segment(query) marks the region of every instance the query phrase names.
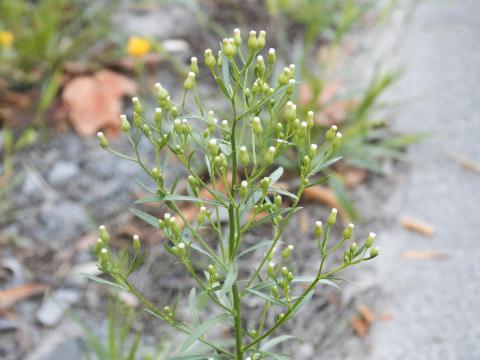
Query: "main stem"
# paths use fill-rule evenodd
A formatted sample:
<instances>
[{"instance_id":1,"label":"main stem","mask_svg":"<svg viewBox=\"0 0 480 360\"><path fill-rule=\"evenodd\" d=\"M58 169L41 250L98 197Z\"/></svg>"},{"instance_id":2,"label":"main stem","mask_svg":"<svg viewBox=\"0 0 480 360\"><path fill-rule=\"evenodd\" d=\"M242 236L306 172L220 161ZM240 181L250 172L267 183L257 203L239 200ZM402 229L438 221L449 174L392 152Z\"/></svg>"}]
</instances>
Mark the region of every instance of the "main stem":
<instances>
[{"instance_id":1,"label":"main stem","mask_svg":"<svg viewBox=\"0 0 480 360\"><path fill-rule=\"evenodd\" d=\"M236 125L237 121L234 94L232 100L233 122L231 132L232 167L232 181L230 191L229 222L230 229L229 238L229 258L232 264L234 262L239 239L236 238L239 236L239 229L237 229L236 217L235 194L234 189L237 182L237 165L236 142ZM238 288L236 280L232 286L234 320L236 348L235 351L237 360L243 360L242 328L241 319L241 310L239 289Z\"/></svg>"}]
</instances>

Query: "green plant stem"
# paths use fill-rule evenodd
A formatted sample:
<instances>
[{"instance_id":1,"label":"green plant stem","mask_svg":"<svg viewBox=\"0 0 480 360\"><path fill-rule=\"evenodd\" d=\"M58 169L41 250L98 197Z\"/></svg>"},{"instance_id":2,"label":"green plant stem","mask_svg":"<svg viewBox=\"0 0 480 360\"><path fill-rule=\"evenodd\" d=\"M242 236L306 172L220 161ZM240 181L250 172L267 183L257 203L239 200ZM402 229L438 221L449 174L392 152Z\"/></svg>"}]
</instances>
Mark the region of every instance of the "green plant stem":
<instances>
[{"instance_id":1,"label":"green plant stem","mask_svg":"<svg viewBox=\"0 0 480 360\"><path fill-rule=\"evenodd\" d=\"M236 360L243 360L242 331L240 305L240 296L237 284L236 283L232 286L234 313L235 338L236 346Z\"/></svg>"}]
</instances>

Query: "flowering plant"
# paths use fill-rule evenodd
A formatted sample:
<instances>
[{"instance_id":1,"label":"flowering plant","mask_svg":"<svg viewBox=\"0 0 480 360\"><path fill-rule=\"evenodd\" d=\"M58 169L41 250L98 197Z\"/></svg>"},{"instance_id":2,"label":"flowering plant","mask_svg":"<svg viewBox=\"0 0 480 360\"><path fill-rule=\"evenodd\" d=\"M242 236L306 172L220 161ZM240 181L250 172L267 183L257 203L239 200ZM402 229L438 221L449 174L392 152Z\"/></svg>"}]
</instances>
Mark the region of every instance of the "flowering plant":
<instances>
[{"instance_id":1,"label":"flowering plant","mask_svg":"<svg viewBox=\"0 0 480 360\"><path fill-rule=\"evenodd\" d=\"M191 70L185 81L183 99L176 104L162 84L155 84L158 103L153 120L148 122L139 98L133 98L133 127L125 115L121 115L121 125L133 148L134 157L113 150L103 133L98 134L100 145L109 152L139 164L155 185L151 196L137 203L162 203L170 210L160 219L138 209L132 211L151 225L162 230L166 239L165 248L174 260L183 264L198 286L190 292L189 304L195 304L195 297L203 296L219 311L209 318L199 315L195 306L190 306L191 319L183 319L169 303L159 307L138 291L128 277L142 264L144 257L139 237L135 235L130 253L115 255L109 245L110 236L105 227L101 225L96 250L101 270L109 275L117 286L134 294L151 314L186 335L173 359L203 359L207 358L240 359L281 358L271 350L281 342L293 338L288 335L278 336L279 328L296 314L311 297L319 284L333 285L340 271L378 256L378 248L372 246L375 235L371 234L361 246L352 241L353 224L346 227L339 242L329 238L338 211L333 208L325 224L318 220L312 232L317 242L319 253L318 271L312 276L296 275L290 259L295 246L282 237L293 215L300 210L299 203L304 190L323 181L317 174L339 159L330 156L340 143L341 135L334 126L328 130L323 145L312 144L310 135L314 115L311 111L303 121L296 117L296 106L290 99L295 89L295 65L287 66L275 76L276 51L270 48L265 59L261 54L265 46L265 32L251 31L247 41L247 51L243 50L241 32L236 28L232 38L224 39L216 57L210 48L205 51L204 63L230 107L230 112L223 121L218 121L213 112L204 109L197 90L198 60L192 57ZM295 194L283 189L276 184L284 172L281 167L271 171L272 163L290 149L296 149L300 182ZM177 191L178 178L169 184L162 165L166 156L173 156L187 173L187 194ZM254 328L247 329L244 303L246 297L255 297L263 302L262 314ZM271 226L271 239L248 246L247 233L267 224ZM138 145L142 138L148 140L155 153L157 167L149 168L140 154ZM229 327L233 334L231 343L212 337L208 330L219 324ZM256 252L263 254L248 273L238 272L238 263L247 256L254 260ZM326 258L339 251L344 251L342 263L327 270ZM188 219L178 203L191 202L197 209L195 220ZM209 175L204 177L195 171L194 163L205 162ZM228 223L222 226L221 211L228 213ZM198 113L188 107L189 93ZM198 266L200 257L208 262L204 269Z\"/></svg>"}]
</instances>

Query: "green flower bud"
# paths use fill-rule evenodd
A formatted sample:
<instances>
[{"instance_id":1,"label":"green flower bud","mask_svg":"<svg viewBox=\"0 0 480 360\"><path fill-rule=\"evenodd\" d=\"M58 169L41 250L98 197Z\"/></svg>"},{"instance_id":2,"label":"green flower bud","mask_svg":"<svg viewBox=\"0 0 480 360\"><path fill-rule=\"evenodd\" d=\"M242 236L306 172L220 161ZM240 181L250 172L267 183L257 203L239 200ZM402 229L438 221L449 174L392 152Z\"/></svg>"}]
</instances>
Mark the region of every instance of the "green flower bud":
<instances>
[{"instance_id":1,"label":"green flower bud","mask_svg":"<svg viewBox=\"0 0 480 360\"><path fill-rule=\"evenodd\" d=\"M240 148L239 159L241 164L245 167L249 164L250 160L249 153L248 155L247 149L245 146L241 146Z\"/></svg>"},{"instance_id":2,"label":"green flower bud","mask_svg":"<svg viewBox=\"0 0 480 360\"><path fill-rule=\"evenodd\" d=\"M197 217L197 221L200 225L204 223L207 215L207 211L205 206L201 206Z\"/></svg>"},{"instance_id":3,"label":"green flower bud","mask_svg":"<svg viewBox=\"0 0 480 360\"><path fill-rule=\"evenodd\" d=\"M233 58L235 54L236 50L234 42L232 38L228 38L230 39L223 39L223 53L229 58Z\"/></svg>"},{"instance_id":4,"label":"green flower bud","mask_svg":"<svg viewBox=\"0 0 480 360\"><path fill-rule=\"evenodd\" d=\"M139 238L140 237L136 234L134 234L133 237L133 249L135 254L139 252L141 246Z\"/></svg>"},{"instance_id":5,"label":"green flower bud","mask_svg":"<svg viewBox=\"0 0 480 360\"><path fill-rule=\"evenodd\" d=\"M373 258L379 255L379 248L377 247L375 247L371 249L370 254L370 258Z\"/></svg>"},{"instance_id":6,"label":"green flower bud","mask_svg":"<svg viewBox=\"0 0 480 360\"><path fill-rule=\"evenodd\" d=\"M151 171L151 175L153 179L157 182L163 182L164 177L163 176L163 175L158 168L153 168Z\"/></svg>"},{"instance_id":7,"label":"green flower bud","mask_svg":"<svg viewBox=\"0 0 480 360\"><path fill-rule=\"evenodd\" d=\"M259 50L263 49L265 47L266 41L266 32L263 30L259 32L259 35L256 41L256 49Z\"/></svg>"},{"instance_id":8,"label":"green flower bud","mask_svg":"<svg viewBox=\"0 0 480 360\"><path fill-rule=\"evenodd\" d=\"M370 233L369 233L368 237L365 243L365 247L368 248L372 247L374 241L376 237L376 234L372 232Z\"/></svg>"},{"instance_id":9,"label":"green flower bud","mask_svg":"<svg viewBox=\"0 0 480 360\"><path fill-rule=\"evenodd\" d=\"M344 229L343 234L343 238L346 240L350 239L352 237L354 226L354 224L350 223L347 228Z\"/></svg>"},{"instance_id":10,"label":"green flower bud","mask_svg":"<svg viewBox=\"0 0 480 360\"><path fill-rule=\"evenodd\" d=\"M151 130L148 124L143 124L142 129L143 132L146 136L150 136L151 134Z\"/></svg>"},{"instance_id":11,"label":"green flower bud","mask_svg":"<svg viewBox=\"0 0 480 360\"><path fill-rule=\"evenodd\" d=\"M141 115L143 113L143 109L138 97L133 97L132 100L133 108L135 112Z\"/></svg>"},{"instance_id":12,"label":"green flower bud","mask_svg":"<svg viewBox=\"0 0 480 360\"><path fill-rule=\"evenodd\" d=\"M301 121L303 122L300 122L299 134L297 134L301 137L303 137L307 135L308 129L308 125L306 121Z\"/></svg>"},{"instance_id":13,"label":"green flower bud","mask_svg":"<svg viewBox=\"0 0 480 360\"><path fill-rule=\"evenodd\" d=\"M233 32L233 37L234 43L236 47L240 47L240 46L242 42L241 36L241 32L240 29L236 28L235 28Z\"/></svg>"},{"instance_id":14,"label":"green flower bud","mask_svg":"<svg viewBox=\"0 0 480 360\"><path fill-rule=\"evenodd\" d=\"M351 245L349 251L350 249L350 258L352 258L353 260L354 255L357 251L358 248L356 242L353 242Z\"/></svg>"},{"instance_id":15,"label":"green flower bud","mask_svg":"<svg viewBox=\"0 0 480 360\"><path fill-rule=\"evenodd\" d=\"M315 228L314 233L316 238L320 238L323 234L323 225L321 221L316 221L315 226Z\"/></svg>"},{"instance_id":16,"label":"green flower bud","mask_svg":"<svg viewBox=\"0 0 480 360\"><path fill-rule=\"evenodd\" d=\"M278 316L278 320L280 321L284 319L285 315L284 313L280 313Z\"/></svg>"},{"instance_id":17,"label":"green flower bud","mask_svg":"<svg viewBox=\"0 0 480 360\"><path fill-rule=\"evenodd\" d=\"M338 210L335 208L334 207L331 211L327 220L327 224L330 226L333 226L335 224L336 220L336 218Z\"/></svg>"},{"instance_id":18,"label":"green flower bud","mask_svg":"<svg viewBox=\"0 0 480 360\"><path fill-rule=\"evenodd\" d=\"M205 64L208 68L213 69L216 63L216 61L211 49L206 49L204 54L205 60Z\"/></svg>"},{"instance_id":19,"label":"green flower bud","mask_svg":"<svg viewBox=\"0 0 480 360\"><path fill-rule=\"evenodd\" d=\"M326 133L325 135L325 139L328 141L332 141L335 137L337 130L338 129L336 125L332 125Z\"/></svg>"},{"instance_id":20,"label":"green flower bud","mask_svg":"<svg viewBox=\"0 0 480 360\"><path fill-rule=\"evenodd\" d=\"M309 111L307 114L307 123L309 128L312 128L314 125L314 113L313 111Z\"/></svg>"},{"instance_id":21,"label":"green flower bud","mask_svg":"<svg viewBox=\"0 0 480 360\"><path fill-rule=\"evenodd\" d=\"M271 289L272 294L274 297L278 297L279 296L279 292L278 287L274 285Z\"/></svg>"},{"instance_id":22,"label":"green flower bud","mask_svg":"<svg viewBox=\"0 0 480 360\"><path fill-rule=\"evenodd\" d=\"M158 99L166 100L169 96L169 92L164 88L163 87L160 83L156 83L155 85L156 93Z\"/></svg>"},{"instance_id":23,"label":"green flower bud","mask_svg":"<svg viewBox=\"0 0 480 360\"><path fill-rule=\"evenodd\" d=\"M290 79L288 82L288 85L285 91L286 91L286 94L289 95L293 94L295 90L295 81L294 79Z\"/></svg>"},{"instance_id":24,"label":"green flower bud","mask_svg":"<svg viewBox=\"0 0 480 360\"><path fill-rule=\"evenodd\" d=\"M178 118L174 120L174 131L179 134L183 133L182 132L182 126L181 119L178 119Z\"/></svg>"},{"instance_id":25,"label":"green flower bud","mask_svg":"<svg viewBox=\"0 0 480 360\"><path fill-rule=\"evenodd\" d=\"M286 279L287 277L288 282L291 282L294 278L294 276L292 272L290 272L288 273Z\"/></svg>"},{"instance_id":26,"label":"green flower bud","mask_svg":"<svg viewBox=\"0 0 480 360\"><path fill-rule=\"evenodd\" d=\"M130 124L126 116L127 115L122 114L120 117L120 119L122 131L128 134L130 130Z\"/></svg>"},{"instance_id":27,"label":"green flower bud","mask_svg":"<svg viewBox=\"0 0 480 360\"><path fill-rule=\"evenodd\" d=\"M275 271L276 264L273 262L269 262L267 266L267 272L271 275L273 275Z\"/></svg>"},{"instance_id":28,"label":"green flower bud","mask_svg":"<svg viewBox=\"0 0 480 360\"><path fill-rule=\"evenodd\" d=\"M221 68L222 66L223 57L222 56L222 51L220 50L218 51L217 62L217 66Z\"/></svg>"},{"instance_id":29,"label":"green flower bud","mask_svg":"<svg viewBox=\"0 0 480 360\"><path fill-rule=\"evenodd\" d=\"M102 248L100 251L99 256L100 264L103 268L104 267L108 265L108 250L106 248Z\"/></svg>"},{"instance_id":30,"label":"green flower bud","mask_svg":"<svg viewBox=\"0 0 480 360\"><path fill-rule=\"evenodd\" d=\"M273 221L274 225L277 225L281 223L279 222L281 222L283 218L282 215L278 215L274 217Z\"/></svg>"},{"instance_id":31,"label":"green flower bud","mask_svg":"<svg viewBox=\"0 0 480 360\"><path fill-rule=\"evenodd\" d=\"M278 83L282 86L288 85L291 78L291 72L290 68L287 67L283 69L283 70L279 76L278 79Z\"/></svg>"},{"instance_id":32,"label":"green flower bud","mask_svg":"<svg viewBox=\"0 0 480 360\"><path fill-rule=\"evenodd\" d=\"M252 31L254 30L250 31L249 37L247 43L248 48L251 50L255 50L257 47L256 31Z\"/></svg>"},{"instance_id":33,"label":"green flower bud","mask_svg":"<svg viewBox=\"0 0 480 360\"><path fill-rule=\"evenodd\" d=\"M283 276L287 276L289 271L288 272L287 266L286 268L285 266L281 268L281 273Z\"/></svg>"},{"instance_id":34,"label":"green flower bud","mask_svg":"<svg viewBox=\"0 0 480 360\"><path fill-rule=\"evenodd\" d=\"M273 162L275 155L276 151L275 147L271 146L270 146L267 151L265 155L265 159L264 159L266 164L270 164Z\"/></svg>"},{"instance_id":35,"label":"green flower bud","mask_svg":"<svg viewBox=\"0 0 480 360\"><path fill-rule=\"evenodd\" d=\"M343 261L345 265L349 264L351 261L349 250L348 250L344 252Z\"/></svg>"},{"instance_id":36,"label":"green flower bud","mask_svg":"<svg viewBox=\"0 0 480 360\"><path fill-rule=\"evenodd\" d=\"M248 183L247 181L243 180L241 183L239 193L241 198L243 199L247 198L249 194Z\"/></svg>"},{"instance_id":37,"label":"green flower bud","mask_svg":"<svg viewBox=\"0 0 480 360\"><path fill-rule=\"evenodd\" d=\"M260 77L265 73L265 69L266 69L264 61L262 56L260 55L257 56L257 61L255 69L257 76Z\"/></svg>"},{"instance_id":38,"label":"green flower bud","mask_svg":"<svg viewBox=\"0 0 480 360\"><path fill-rule=\"evenodd\" d=\"M274 204L278 207L276 208L280 208L280 207L282 203L282 196L277 194L274 199Z\"/></svg>"},{"instance_id":39,"label":"green flower bud","mask_svg":"<svg viewBox=\"0 0 480 360\"><path fill-rule=\"evenodd\" d=\"M252 84L252 88L251 90L254 95L258 93L260 89L260 87L258 83L258 81L255 81L253 85Z\"/></svg>"},{"instance_id":40,"label":"green flower bud","mask_svg":"<svg viewBox=\"0 0 480 360\"><path fill-rule=\"evenodd\" d=\"M215 140L214 138L210 140L208 144L208 151L209 151L211 156L216 156L219 152L219 148L216 138Z\"/></svg>"},{"instance_id":41,"label":"green flower bud","mask_svg":"<svg viewBox=\"0 0 480 360\"><path fill-rule=\"evenodd\" d=\"M104 132L97 132L97 138L101 147L104 149L108 148L109 144L108 140L107 139L103 133Z\"/></svg>"},{"instance_id":42,"label":"green flower bud","mask_svg":"<svg viewBox=\"0 0 480 360\"><path fill-rule=\"evenodd\" d=\"M272 65L276 63L276 53L274 48L270 48L268 54L267 60L270 65Z\"/></svg>"},{"instance_id":43,"label":"green flower bud","mask_svg":"<svg viewBox=\"0 0 480 360\"><path fill-rule=\"evenodd\" d=\"M156 124L159 129L161 128L162 118L162 109L160 108L155 108L154 120Z\"/></svg>"},{"instance_id":44,"label":"green flower bud","mask_svg":"<svg viewBox=\"0 0 480 360\"><path fill-rule=\"evenodd\" d=\"M282 251L281 255L283 259L286 259L290 257L294 248L294 246L293 245L289 245Z\"/></svg>"},{"instance_id":45,"label":"green flower bud","mask_svg":"<svg viewBox=\"0 0 480 360\"><path fill-rule=\"evenodd\" d=\"M270 89L268 84L267 83L263 83L262 86L262 91L265 93L267 93L269 90Z\"/></svg>"},{"instance_id":46,"label":"green flower bud","mask_svg":"<svg viewBox=\"0 0 480 360\"><path fill-rule=\"evenodd\" d=\"M181 127L182 133L186 135L190 133L191 132L191 128L189 124L187 119L182 119L181 122Z\"/></svg>"},{"instance_id":47,"label":"green flower bud","mask_svg":"<svg viewBox=\"0 0 480 360\"><path fill-rule=\"evenodd\" d=\"M195 57L191 57L191 59L190 68L193 73L197 74L199 73L198 62L197 58Z\"/></svg>"},{"instance_id":48,"label":"green flower bud","mask_svg":"<svg viewBox=\"0 0 480 360\"><path fill-rule=\"evenodd\" d=\"M184 88L185 90L189 90L193 89L193 88L195 84L195 73L193 72L189 72L187 78L184 83Z\"/></svg>"},{"instance_id":49,"label":"green flower bud","mask_svg":"<svg viewBox=\"0 0 480 360\"><path fill-rule=\"evenodd\" d=\"M342 135L340 132L338 132L335 137L333 141L332 142L332 146L334 149L338 149L336 148L340 147Z\"/></svg>"},{"instance_id":50,"label":"green flower bud","mask_svg":"<svg viewBox=\"0 0 480 360\"><path fill-rule=\"evenodd\" d=\"M142 128L143 123L142 116L138 113L134 112L133 117L133 122L136 127L140 129Z\"/></svg>"},{"instance_id":51,"label":"green flower bud","mask_svg":"<svg viewBox=\"0 0 480 360\"><path fill-rule=\"evenodd\" d=\"M264 193L266 193L270 185L270 178L268 177L264 177L259 183L260 188L262 189Z\"/></svg>"},{"instance_id":52,"label":"green flower bud","mask_svg":"<svg viewBox=\"0 0 480 360\"><path fill-rule=\"evenodd\" d=\"M98 256L101 250L104 246L103 242L101 238L98 238L96 242L95 251L95 252Z\"/></svg>"},{"instance_id":53,"label":"green flower bud","mask_svg":"<svg viewBox=\"0 0 480 360\"><path fill-rule=\"evenodd\" d=\"M311 144L309 150L308 155L309 153L310 158L314 158L316 155L318 147L316 144Z\"/></svg>"},{"instance_id":54,"label":"green flower bud","mask_svg":"<svg viewBox=\"0 0 480 360\"><path fill-rule=\"evenodd\" d=\"M263 130L260 118L258 117L254 117L251 122L250 124L254 133L257 135L261 134L263 131Z\"/></svg>"},{"instance_id":55,"label":"green flower bud","mask_svg":"<svg viewBox=\"0 0 480 360\"><path fill-rule=\"evenodd\" d=\"M302 161L303 166L308 169L311 163L311 160L309 156L307 155L305 155Z\"/></svg>"},{"instance_id":56,"label":"green flower bud","mask_svg":"<svg viewBox=\"0 0 480 360\"><path fill-rule=\"evenodd\" d=\"M284 116L285 116L285 120L288 122L294 121L296 118L296 105L291 102L292 101L288 101L285 107Z\"/></svg>"}]
</instances>

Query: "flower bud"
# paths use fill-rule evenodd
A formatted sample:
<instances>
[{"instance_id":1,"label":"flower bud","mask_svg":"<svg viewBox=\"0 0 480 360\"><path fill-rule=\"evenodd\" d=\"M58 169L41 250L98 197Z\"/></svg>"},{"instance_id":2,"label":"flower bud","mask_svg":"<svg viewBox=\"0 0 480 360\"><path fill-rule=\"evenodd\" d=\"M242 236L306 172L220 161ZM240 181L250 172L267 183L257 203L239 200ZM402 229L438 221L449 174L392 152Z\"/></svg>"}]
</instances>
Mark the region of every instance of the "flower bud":
<instances>
[{"instance_id":1,"label":"flower bud","mask_svg":"<svg viewBox=\"0 0 480 360\"><path fill-rule=\"evenodd\" d=\"M236 51L233 39L229 38L230 39L225 38L224 40L223 38L223 53L229 58L233 58L235 54Z\"/></svg>"},{"instance_id":2,"label":"flower bud","mask_svg":"<svg viewBox=\"0 0 480 360\"><path fill-rule=\"evenodd\" d=\"M104 246L103 242L101 238L98 238L96 242L95 251L95 252L98 256L101 250Z\"/></svg>"},{"instance_id":3,"label":"flower bud","mask_svg":"<svg viewBox=\"0 0 480 360\"><path fill-rule=\"evenodd\" d=\"M275 284L271 289L272 294L274 297L278 297L279 295L278 287Z\"/></svg>"},{"instance_id":4,"label":"flower bud","mask_svg":"<svg viewBox=\"0 0 480 360\"><path fill-rule=\"evenodd\" d=\"M333 141L332 142L332 146L335 150L336 149L340 146L341 142L342 134L339 132L338 132L335 137Z\"/></svg>"},{"instance_id":5,"label":"flower bud","mask_svg":"<svg viewBox=\"0 0 480 360\"><path fill-rule=\"evenodd\" d=\"M375 247L371 249L370 254L370 258L374 258L374 257L378 256L379 252L379 248L377 247Z\"/></svg>"},{"instance_id":6,"label":"flower bud","mask_svg":"<svg viewBox=\"0 0 480 360\"><path fill-rule=\"evenodd\" d=\"M247 149L245 146L241 146L240 148L239 159L241 164L245 167L249 164L250 160L249 153L248 155Z\"/></svg>"},{"instance_id":7,"label":"flower bud","mask_svg":"<svg viewBox=\"0 0 480 360\"><path fill-rule=\"evenodd\" d=\"M290 257L294 248L294 246L293 245L289 245L282 251L281 255L283 259L286 259Z\"/></svg>"},{"instance_id":8,"label":"flower bud","mask_svg":"<svg viewBox=\"0 0 480 360\"><path fill-rule=\"evenodd\" d=\"M280 208L280 207L282 203L282 196L278 194L277 194L274 199L274 204L278 207L276 208Z\"/></svg>"},{"instance_id":9,"label":"flower bud","mask_svg":"<svg viewBox=\"0 0 480 360\"><path fill-rule=\"evenodd\" d=\"M133 122L136 127L140 129L142 128L143 122L142 117L139 113L135 112L134 111L133 118Z\"/></svg>"},{"instance_id":10,"label":"flower bud","mask_svg":"<svg viewBox=\"0 0 480 360\"><path fill-rule=\"evenodd\" d=\"M294 104L290 101L288 101L285 107L285 113L284 111L285 120L288 122L294 121L296 118L296 105Z\"/></svg>"},{"instance_id":11,"label":"flower bud","mask_svg":"<svg viewBox=\"0 0 480 360\"><path fill-rule=\"evenodd\" d=\"M326 133L325 135L325 139L328 141L332 141L335 137L337 130L338 129L336 125L332 125Z\"/></svg>"},{"instance_id":12,"label":"flower bud","mask_svg":"<svg viewBox=\"0 0 480 360\"><path fill-rule=\"evenodd\" d=\"M134 234L133 237L133 249L135 254L139 252L141 246L139 238L140 237L136 234Z\"/></svg>"},{"instance_id":13,"label":"flower bud","mask_svg":"<svg viewBox=\"0 0 480 360\"><path fill-rule=\"evenodd\" d=\"M268 54L267 60L270 65L273 65L276 61L276 53L274 48L270 48Z\"/></svg>"},{"instance_id":14,"label":"flower bud","mask_svg":"<svg viewBox=\"0 0 480 360\"><path fill-rule=\"evenodd\" d=\"M177 255L178 257L183 258L185 255L185 249L186 247L184 243L182 242L180 242L176 248L177 248Z\"/></svg>"},{"instance_id":15,"label":"flower bud","mask_svg":"<svg viewBox=\"0 0 480 360\"><path fill-rule=\"evenodd\" d=\"M260 188L262 189L264 193L266 193L270 185L270 178L268 177L264 177L259 183Z\"/></svg>"},{"instance_id":16,"label":"flower bud","mask_svg":"<svg viewBox=\"0 0 480 360\"><path fill-rule=\"evenodd\" d=\"M263 130L260 118L258 117L254 117L251 122L250 124L254 133L257 135L261 134Z\"/></svg>"},{"instance_id":17,"label":"flower bud","mask_svg":"<svg viewBox=\"0 0 480 360\"><path fill-rule=\"evenodd\" d=\"M278 315L278 320L280 321L284 319L285 315L283 312Z\"/></svg>"},{"instance_id":18,"label":"flower bud","mask_svg":"<svg viewBox=\"0 0 480 360\"><path fill-rule=\"evenodd\" d=\"M143 109L138 97L133 97L132 100L133 108L136 113L140 115L143 113Z\"/></svg>"},{"instance_id":19,"label":"flower bud","mask_svg":"<svg viewBox=\"0 0 480 360\"><path fill-rule=\"evenodd\" d=\"M147 136L151 136L151 130L148 124L143 124L142 128L142 132Z\"/></svg>"},{"instance_id":20,"label":"flower bud","mask_svg":"<svg viewBox=\"0 0 480 360\"><path fill-rule=\"evenodd\" d=\"M287 266L286 268L285 266L281 268L281 273L283 276L287 276L289 272L287 268Z\"/></svg>"},{"instance_id":21,"label":"flower bud","mask_svg":"<svg viewBox=\"0 0 480 360\"><path fill-rule=\"evenodd\" d=\"M260 77L265 73L265 69L266 69L264 61L262 56L260 55L257 56L257 61L255 69L257 76Z\"/></svg>"},{"instance_id":22,"label":"flower bud","mask_svg":"<svg viewBox=\"0 0 480 360\"><path fill-rule=\"evenodd\" d=\"M312 128L314 125L314 112L312 111L308 111L307 116L307 123L309 128Z\"/></svg>"},{"instance_id":23,"label":"flower bud","mask_svg":"<svg viewBox=\"0 0 480 360\"><path fill-rule=\"evenodd\" d=\"M189 72L187 78L184 83L184 88L185 90L189 90L193 89L193 88L195 84L195 73L193 72Z\"/></svg>"},{"instance_id":24,"label":"flower bud","mask_svg":"<svg viewBox=\"0 0 480 360\"><path fill-rule=\"evenodd\" d=\"M216 63L216 61L211 49L206 49L204 54L205 60L205 65L212 70Z\"/></svg>"},{"instance_id":25,"label":"flower bud","mask_svg":"<svg viewBox=\"0 0 480 360\"><path fill-rule=\"evenodd\" d=\"M286 91L286 94L289 95L293 94L295 90L295 81L294 79L290 79L288 82L288 85L285 91Z\"/></svg>"},{"instance_id":26,"label":"flower bud","mask_svg":"<svg viewBox=\"0 0 480 360\"><path fill-rule=\"evenodd\" d=\"M303 166L308 169L311 163L311 160L309 156L307 155L305 155L302 161Z\"/></svg>"},{"instance_id":27,"label":"flower bud","mask_svg":"<svg viewBox=\"0 0 480 360\"><path fill-rule=\"evenodd\" d=\"M368 248L372 247L374 241L376 237L376 234L372 232L370 233L369 233L368 237L365 243L365 247Z\"/></svg>"},{"instance_id":28,"label":"flower bud","mask_svg":"<svg viewBox=\"0 0 480 360\"><path fill-rule=\"evenodd\" d=\"M151 171L151 175L154 180L158 182L161 181L163 181L163 173L162 175L159 169L155 167Z\"/></svg>"},{"instance_id":29,"label":"flower bud","mask_svg":"<svg viewBox=\"0 0 480 360\"><path fill-rule=\"evenodd\" d=\"M333 226L335 224L336 220L336 218L338 210L335 208L334 207L331 211L327 220L327 224L330 226Z\"/></svg>"},{"instance_id":30,"label":"flower bud","mask_svg":"<svg viewBox=\"0 0 480 360\"><path fill-rule=\"evenodd\" d=\"M155 86L157 98L162 100L166 100L169 96L169 92L164 88L163 87L160 83L156 83Z\"/></svg>"},{"instance_id":31,"label":"flower bud","mask_svg":"<svg viewBox=\"0 0 480 360\"><path fill-rule=\"evenodd\" d=\"M197 58L195 57L191 57L191 59L190 68L193 73L197 74L199 73L198 62Z\"/></svg>"},{"instance_id":32,"label":"flower bud","mask_svg":"<svg viewBox=\"0 0 480 360\"><path fill-rule=\"evenodd\" d=\"M266 41L266 32L263 30L259 32L259 35L256 41L256 49L259 50L263 49L265 47Z\"/></svg>"},{"instance_id":33,"label":"flower bud","mask_svg":"<svg viewBox=\"0 0 480 360\"><path fill-rule=\"evenodd\" d=\"M352 258L352 260L354 256L358 249L356 242L353 242L350 247L349 252L350 250L350 258Z\"/></svg>"},{"instance_id":34,"label":"flower bud","mask_svg":"<svg viewBox=\"0 0 480 360\"><path fill-rule=\"evenodd\" d=\"M248 48L251 50L255 50L257 46L256 31L252 31L254 30L250 31L249 37L247 43Z\"/></svg>"},{"instance_id":35,"label":"flower bud","mask_svg":"<svg viewBox=\"0 0 480 360\"><path fill-rule=\"evenodd\" d=\"M241 183L239 193L241 198L244 199L248 196L249 192L248 186L248 182L244 180Z\"/></svg>"},{"instance_id":36,"label":"flower bud","mask_svg":"<svg viewBox=\"0 0 480 360\"><path fill-rule=\"evenodd\" d=\"M323 232L323 225L321 221L316 221L315 226L315 228L314 233L317 238L320 238L322 236Z\"/></svg>"},{"instance_id":37,"label":"flower bud","mask_svg":"<svg viewBox=\"0 0 480 360\"><path fill-rule=\"evenodd\" d=\"M309 148L309 150L308 155L311 157L309 158L314 158L316 155L318 147L317 144L311 144Z\"/></svg>"},{"instance_id":38,"label":"flower bud","mask_svg":"<svg viewBox=\"0 0 480 360\"><path fill-rule=\"evenodd\" d=\"M155 108L154 120L156 124L159 129L161 128L162 116L162 109L160 108Z\"/></svg>"},{"instance_id":39,"label":"flower bud","mask_svg":"<svg viewBox=\"0 0 480 360\"><path fill-rule=\"evenodd\" d=\"M270 275L273 275L274 273L276 264L273 262L269 262L267 266L267 270Z\"/></svg>"},{"instance_id":40,"label":"flower bud","mask_svg":"<svg viewBox=\"0 0 480 360\"><path fill-rule=\"evenodd\" d=\"M346 240L350 239L352 237L354 226L354 224L350 223L347 228L344 229L343 234L343 238Z\"/></svg>"},{"instance_id":41,"label":"flower bud","mask_svg":"<svg viewBox=\"0 0 480 360\"><path fill-rule=\"evenodd\" d=\"M108 250L106 248L102 248L100 251L99 255L100 261L100 265L104 267L108 264Z\"/></svg>"},{"instance_id":42,"label":"flower bud","mask_svg":"<svg viewBox=\"0 0 480 360\"><path fill-rule=\"evenodd\" d=\"M240 29L236 28L235 28L233 32L233 38L235 46L238 47L240 46L242 41L241 37L241 33Z\"/></svg>"},{"instance_id":43,"label":"flower bud","mask_svg":"<svg viewBox=\"0 0 480 360\"><path fill-rule=\"evenodd\" d=\"M222 52L220 49L217 54L218 54L217 59L217 66L221 68L222 67L222 63L223 59Z\"/></svg>"},{"instance_id":44,"label":"flower bud","mask_svg":"<svg viewBox=\"0 0 480 360\"><path fill-rule=\"evenodd\" d=\"M219 152L219 146L216 139L214 139L214 138L210 140L208 144L208 151L209 151L211 156L216 156Z\"/></svg>"},{"instance_id":45,"label":"flower bud","mask_svg":"<svg viewBox=\"0 0 480 360\"><path fill-rule=\"evenodd\" d=\"M200 225L204 223L207 215L207 211L205 206L201 206L197 217L197 221Z\"/></svg>"},{"instance_id":46,"label":"flower bud","mask_svg":"<svg viewBox=\"0 0 480 360\"><path fill-rule=\"evenodd\" d=\"M178 119L178 118L174 120L174 130L176 133L181 134L182 132L182 124L181 119Z\"/></svg>"},{"instance_id":47,"label":"flower bud","mask_svg":"<svg viewBox=\"0 0 480 360\"><path fill-rule=\"evenodd\" d=\"M266 155L265 156L265 160L266 164L271 164L273 162L276 150L275 147L271 146L270 146L267 151Z\"/></svg>"},{"instance_id":48,"label":"flower bud","mask_svg":"<svg viewBox=\"0 0 480 360\"><path fill-rule=\"evenodd\" d=\"M130 124L126 116L127 115L122 114L120 117L120 119L122 131L128 134L130 130Z\"/></svg>"},{"instance_id":49,"label":"flower bud","mask_svg":"<svg viewBox=\"0 0 480 360\"><path fill-rule=\"evenodd\" d=\"M278 83L282 86L288 85L291 78L291 72L290 68L287 67L283 69L283 70L279 76L278 79Z\"/></svg>"},{"instance_id":50,"label":"flower bud","mask_svg":"<svg viewBox=\"0 0 480 360\"><path fill-rule=\"evenodd\" d=\"M104 132L97 132L97 138L101 147L104 149L108 148L109 144L108 140L107 139L103 133Z\"/></svg>"}]
</instances>

